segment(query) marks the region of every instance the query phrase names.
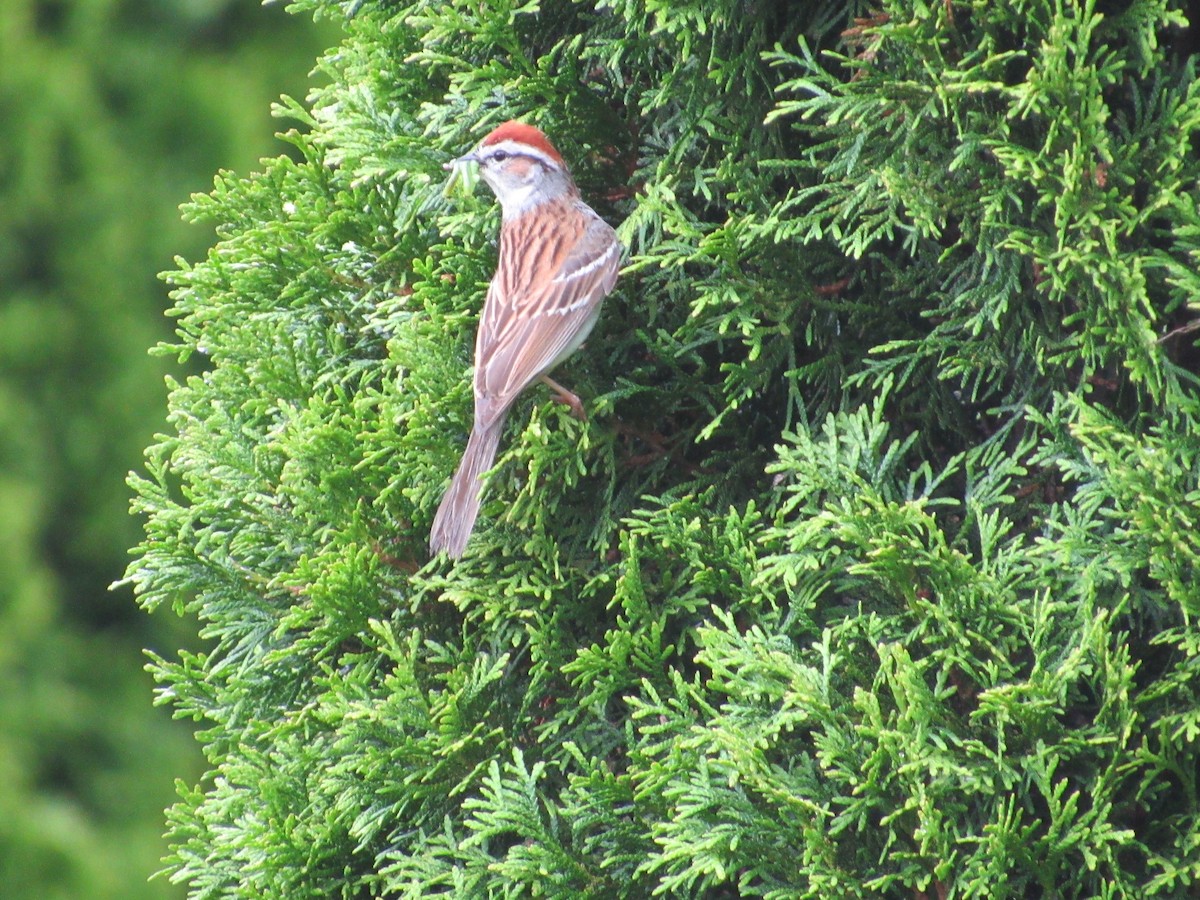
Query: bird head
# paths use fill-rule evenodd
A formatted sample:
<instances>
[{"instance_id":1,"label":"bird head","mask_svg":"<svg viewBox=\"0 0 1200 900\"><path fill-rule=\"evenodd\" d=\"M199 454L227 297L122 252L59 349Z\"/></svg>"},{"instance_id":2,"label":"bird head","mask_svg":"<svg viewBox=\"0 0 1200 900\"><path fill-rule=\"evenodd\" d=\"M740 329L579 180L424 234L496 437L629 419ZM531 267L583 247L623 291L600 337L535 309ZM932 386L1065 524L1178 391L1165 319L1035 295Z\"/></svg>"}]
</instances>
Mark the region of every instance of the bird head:
<instances>
[{"instance_id":1,"label":"bird head","mask_svg":"<svg viewBox=\"0 0 1200 900\"><path fill-rule=\"evenodd\" d=\"M478 164L482 176L500 201L504 218L514 218L546 201L578 193L561 156L541 131L534 126L510 120L499 126L487 135L475 150L447 164L447 169L470 163Z\"/></svg>"}]
</instances>

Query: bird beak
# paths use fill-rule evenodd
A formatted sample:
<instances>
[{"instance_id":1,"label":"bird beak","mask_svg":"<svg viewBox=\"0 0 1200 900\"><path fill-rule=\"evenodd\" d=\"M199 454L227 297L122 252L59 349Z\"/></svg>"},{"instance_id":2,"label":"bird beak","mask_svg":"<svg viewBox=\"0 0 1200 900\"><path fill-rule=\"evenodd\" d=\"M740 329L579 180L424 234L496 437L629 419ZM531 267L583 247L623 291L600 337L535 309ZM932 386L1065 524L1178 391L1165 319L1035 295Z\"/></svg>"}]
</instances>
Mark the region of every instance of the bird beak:
<instances>
[{"instance_id":1,"label":"bird beak","mask_svg":"<svg viewBox=\"0 0 1200 900\"><path fill-rule=\"evenodd\" d=\"M462 165L469 163L479 163L479 156L473 151L444 164L443 168L447 170L455 170Z\"/></svg>"},{"instance_id":2,"label":"bird beak","mask_svg":"<svg viewBox=\"0 0 1200 900\"><path fill-rule=\"evenodd\" d=\"M480 160L477 152L473 151L444 164L443 168L451 172L444 190L444 195L449 196L458 182L462 181L468 193L472 190L476 181L475 174L477 170L466 167L471 163L478 164Z\"/></svg>"}]
</instances>

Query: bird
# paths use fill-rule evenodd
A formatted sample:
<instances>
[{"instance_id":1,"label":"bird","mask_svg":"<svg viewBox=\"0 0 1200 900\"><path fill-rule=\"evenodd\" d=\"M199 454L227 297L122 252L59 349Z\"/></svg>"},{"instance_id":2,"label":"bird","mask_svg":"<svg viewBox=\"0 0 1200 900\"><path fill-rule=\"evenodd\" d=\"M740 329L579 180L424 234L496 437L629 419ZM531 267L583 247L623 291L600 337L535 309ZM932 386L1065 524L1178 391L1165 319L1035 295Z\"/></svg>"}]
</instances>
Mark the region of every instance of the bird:
<instances>
[{"instance_id":1,"label":"bird","mask_svg":"<svg viewBox=\"0 0 1200 900\"><path fill-rule=\"evenodd\" d=\"M473 530L481 501L481 476L493 466L506 416L519 395L537 379L547 384L578 418L586 418L579 398L548 377L548 373L580 347L594 327L604 299L615 286L623 249L614 229L584 202L563 158L539 128L519 121L506 121L487 134L475 149L444 166L452 170L474 163L502 206L498 264L486 295L476 337L473 380L474 421L465 452L434 517L430 535L430 553L445 552L452 560L461 557Z\"/></svg>"}]
</instances>

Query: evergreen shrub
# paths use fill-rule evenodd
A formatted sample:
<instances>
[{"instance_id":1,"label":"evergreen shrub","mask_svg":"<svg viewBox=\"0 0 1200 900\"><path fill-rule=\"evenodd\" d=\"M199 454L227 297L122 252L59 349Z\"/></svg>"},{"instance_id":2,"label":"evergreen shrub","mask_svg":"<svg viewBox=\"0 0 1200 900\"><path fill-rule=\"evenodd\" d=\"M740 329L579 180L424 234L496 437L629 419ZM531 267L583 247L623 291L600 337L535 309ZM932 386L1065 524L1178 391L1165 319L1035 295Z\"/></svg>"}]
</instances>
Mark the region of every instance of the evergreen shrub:
<instances>
[{"instance_id":1,"label":"evergreen shrub","mask_svg":"<svg viewBox=\"0 0 1200 900\"><path fill-rule=\"evenodd\" d=\"M346 40L322 60L308 103L281 102L292 150L246 178L225 173L186 212L220 229L208 259L170 272L179 337L166 351L207 366L171 389L169 427L133 481L147 533L128 575L145 605L195 609L212 649L153 661L163 701L200 722L211 772L170 810L171 874L197 897L1176 897L1194 894L1200 871L1196 745L1200 732L1200 455L1196 342L1200 101L1185 5L1167 0L829 3L776 0L538 2L300 2L292 9L345 18ZM509 117L541 125L573 167L585 197L621 229L629 261L589 343L556 373L588 406L582 423L535 386L516 405L466 558L428 559L428 524L467 438L474 325L495 260L498 210L489 192L447 193L442 165Z\"/></svg>"}]
</instances>

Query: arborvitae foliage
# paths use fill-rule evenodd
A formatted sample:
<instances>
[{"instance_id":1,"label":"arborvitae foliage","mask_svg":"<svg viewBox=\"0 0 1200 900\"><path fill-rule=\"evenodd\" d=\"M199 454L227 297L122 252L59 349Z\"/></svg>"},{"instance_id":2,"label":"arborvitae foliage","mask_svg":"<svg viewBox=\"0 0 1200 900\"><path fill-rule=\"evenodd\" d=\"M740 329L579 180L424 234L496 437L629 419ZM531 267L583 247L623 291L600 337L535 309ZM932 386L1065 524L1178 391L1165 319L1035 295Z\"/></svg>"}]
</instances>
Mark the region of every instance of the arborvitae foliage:
<instances>
[{"instance_id":1,"label":"arborvitae foliage","mask_svg":"<svg viewBox=\"0 0 1200 900\"><path fill-rule=\"evenodd\" d=\"M1200 94L1190 56L1195 36L1179 2L888 2L881 8L783 0L574 4L304 1L294 7L346 17L347 39L319 65L328 84L280 108L296 151L247 178L224 174L187 212L220 228L208 259L172 272L180 358L206 357L208 370L173 387L170 426L134 482L148 534L129 575L145 603L197 610L212 651L153 662L165 702L200 721L212 772L171 810L172 873L200 897L456 896L1181 897L1200 879L1196 743L1200 730L1200 459L1196 370ZM467 557L428 560L428 526L472 421L469 373L474 324L496 258L497 208L487 191L447 194L441 164L514 116L542 126L573 165L585 196L622 229L630 260L591 340L557 375L584 398L591 417L579 423L537 386L516 405Z\"/></svg>"}]
</instances>

